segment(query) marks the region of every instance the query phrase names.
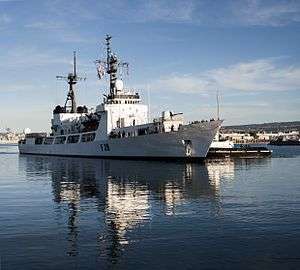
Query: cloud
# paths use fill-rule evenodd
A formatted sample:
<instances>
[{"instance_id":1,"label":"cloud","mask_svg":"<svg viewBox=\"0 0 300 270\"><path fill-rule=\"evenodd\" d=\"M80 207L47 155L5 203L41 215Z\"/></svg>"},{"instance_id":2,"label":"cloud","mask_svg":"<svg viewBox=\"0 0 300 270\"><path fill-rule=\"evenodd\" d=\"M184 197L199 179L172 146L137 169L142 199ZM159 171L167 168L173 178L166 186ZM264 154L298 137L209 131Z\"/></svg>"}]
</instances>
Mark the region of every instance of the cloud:
<instances>
[{"instance_id":1,"label":"cloud","mask_svg":"<svg viewBox=\"0 0 300 270\"><path fill-rule=\"evenodd\" d=\"M91 37L82 32L80 32L76 30L75 31L71 30L62 29L61 31L57 31L55 34L57 38L58 39L62 42L67 43L75 43L96 44L99 40L97 39L93 36Z\"/></svg>"},{"instance_id":2,"label":"cloud","mask_svg":"<svg viewBox=\"0 0 300 270\"><path fill-rule=\"evenodd\" d=\"M73 22L83 20L87 20L96 19L103 14L101 13L105 14L106 10L104 11L105 1L95 1L89 0L85 1L77 0L48 0L44 2L44 6L47 11L47 13L60 19L66 18L73 21ZM99 10L95 8L99 2Z\"/></svg>"},{"instance_id":3,"label":"cloud","mask_svg":"<svg viewBox=\"0 0 300 270\"><path fill-rule=\"evenodd\" d=\"M157 1L153 0L137 2L133 4L129 1L118 1L116 0L96 5L95 11L101 8L106 11L101 16L107 20L118 17L118 20L133 23L161 22L172 23L188 23L196 25L205 25L221 27L228 26L269 26L274 27L287 25L291 23L295 23L300 22L300 2L291 0L229 0L225 1L193 0L165 0Z\"/></svg>"},{"instance_id":4,"label":"cloud","mask_svg":"<svg viewBox=\"0 0 300 270\"><path fill-rule=\"evenodd\" d=\"M11 21L11 17L4 13L5 14L0 14L0 26L3 25L9 24Z\"/></svg>"},{"instance_id":5,"label":"cloud","mask_svg":"<svg viewBox=\"0 0 300 270\"><path fill-rule=\"evenodd\" d=\"M40 20L42 21L37 21L26 24L25 27L29 29L36 30L46 31L47 35L51 35L55 36L55 39L65 43L96 43L97 41L95 38L87 37L85 33L84 32L80 32L78 29L74 29L74 27L68 27L68 23L63 21L64 20L55 20L57 21L49 20Z\"/></svg>"},{"instance_id":6,"label":"cloud","mask_svg":"<svg viewBox=\"0 0 300 270\"><path fill-rule=\"evenodd\" d=\"M116 22L116 19L121 22L138 23L163 21L164 22L184 22L190 20L193 12L196 1L192 0L166 0L158 1L154 0L144 1L125 1L121 0L109 1L95 1L91 0L85 1L71 0L73 1L65 0L54 0L46 2L47 10L53 14L61 18L65 18L67 13L73 17L85 20L101 20L111 22ZM70 10L69 6L73 6Z\"/></svg>"},{"instance_id":7,"label":"cloud","mask_svg":"<svg viewBox=\"0 0 300 270\"><path fill-rule=\"evenodd\" d=\"M237 2L235 0L232 6L233 16L239 22L244 25L257 26L283 26L295 22L300 22L300 1L282 1L278 0L270 1L249 0L245 1L241 1Z\"/></svg>"},{"instance_id":8,"label":"cloud","mask_svg":"<svg viewBox=\"0 0 300 270\"><path fill-rule=\"evenodd\" d=\"M165 90L166 90L178 92L183 93L202 93L211 88L214 83L210 81L208 77L205 76L205 74L201 74L198 76L186 74L184 75L173 75L175 74L168 76L160 79L150 86L154 89Z\"/></svg>"},{"instance_id":9,"label":"cloud","mask_svg":"<svg viewBox=\"0 0 300 270\"><path fill-rule=\"evenodd\" d=\"M139 4L134 7L128 8L128 5L121 4L121 7L119 1L116 7L110 6L110 12L121 12L121 18L128 21L137 23L154 22L191 22L192 18L192 15L194 11L195 5L194 1L190 0L180 1L170 1L167 0L163 1L143 1Z\"/></svg>"},{"instance_id":10,"label":"cloud","mask_svg":"<svg viewBox=\"0 0 300 270\"><path fill-rule=\"evenodd\" d=\"M37 91L39 87L40 88L42 87L40 86L37 87L37 85L28 83L28 81L21 81L21 82L6 84L2 84L1 89L1 93L10 93L15 92L19 94L20 92L24 92Z\"/></svg>"},{"instance_id":11,"label":"cloud","mask_svg":"<svg viewBox=\"0 0 300 270\"><path fill-rule=\"evenodd\" d=\"M81 23L95 21L100 25L118 22L135 23L186 23L199 26L228 27L271 26L272 27L285 26L294 23L300 23L300 1L290 0L228 0L224 1L196 0L169 0L129 1L117 0L113 1L79 0L46 0L41 2L41 11L44 15L36 21L25 23L27 28L53 30L62 28L69 29L68 24L79 27ZM0 2L14 2L18 0L0 0ZM2 20L0 14L0 26Z\"/></svg>"},{"instance_id":12,"label":"cloud","mask_svg":"<svg viewBox=\"0 0 300 270\"><path fill-rule=\"evenodd\" d=\"M234 64L224 68L219 68L206 71L195 75L191 74L181 75L175 74L163 77L152 84L152 89L162 90L166 89L170 91L174 91L182 93L205 93L219 89L224 90L231 90L252 92L255 91L277 91L300 90L300 67L292 66L278 66L278 59L260 59L250 62Z\"/></svg>"},{"instance_id":13,"label":"cloud","mask_svg":"<svg viewBox=\"0 0 300 270\"><path fill-rule=\"evenodd\" d=\"M60 29L64 27L64 24L60 23L56 21L37 21L25 25L26 28L30 28L34 29L45 30Z\"/></svg>"},{"instance_id":14,"label":"cloud","mask_svg":"<svg viewBox=\"0 0 300 270\"><path fill-rule=\"evenodd\" d=\"M78 0L45 0L40 3L39 8L40 12L37 15L27 14L28 18L14 18L17 20L23 20L22 24L25 28L38 31L42 30L54 39L63 43L94 43L98 41L90 35L89 31L83 29L92 23L98 26L98 30L105 32L104 29L111 29L112 25L125 23L140 24L160 23L177 24L187 24L197 26L222 27L235 27L266 26L277 27L300 22L300 1L284 0L286 1L276 0L261 1L257 0L229 0L225 1L193 0L167 0L131 1L127 0L104 1L88 0L84 1ZM0 15L0 26L11 19L6 15ZM162 38L166 39L171 38L164 34Z\"/></svg>"},{"instance_id":15,"label":"cloud","mask_svg":"<svg viewBox=\"0 0 300 270\"><path fill-rule=\"evenodd\" d=\"M46 52L48 53L38 51L35 47L17 47L15 48L10 48L5 55L0 56L0 69L4 69L7 70L8 68L17 69L24 69L24 67L27 67L27 70L33 67L48 66L53 64L57 65L58 64L69 64L70 60L65 57L60 57L52 52Z\"/></svg>"}]
</instances>

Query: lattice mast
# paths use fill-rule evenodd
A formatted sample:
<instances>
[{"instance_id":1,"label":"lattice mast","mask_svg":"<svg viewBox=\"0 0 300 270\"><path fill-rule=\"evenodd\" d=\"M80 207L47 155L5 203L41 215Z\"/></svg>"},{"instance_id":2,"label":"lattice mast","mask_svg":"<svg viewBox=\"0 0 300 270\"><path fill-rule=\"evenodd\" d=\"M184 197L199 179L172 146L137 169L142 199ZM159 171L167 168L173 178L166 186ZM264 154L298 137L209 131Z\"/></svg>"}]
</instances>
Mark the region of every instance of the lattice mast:
<instances>
[{"instance_id":1,"label":"lattice mast","mask_svg":"<svg viewBox=\"0 0 300 270\"><path fill-rule=\"evenodd\" d=\"M109 76L109 95L112 99L116 95L118 90L116 86L116 83L118 79L118 74L120 73L122 77L123 70L124 68L126 69L126 73L128 74L128 70L129 64L126 62L119 61L118 56L117 58L116 54L112 53L111 46L111 42L112 36L108 35L106 35L105 42L106 40L105 46L106 44L106 60L96 60L95 62L97 66L98 75L99 79L102 79L106 72ZM121 72L118 72L120 68Z\"/></svg>"},{"instance_id":2,"label":"lattice mast","mask_svg":"<svg viewBox=\"0 0 300 270\"><path fill-rule=\"evenodd\" d=\"M111 51L110 45L110 41L112 37L109 35L106 36L107 55L107 73L109 74L110 80L110 95L112 95L112 96L116 94L115 83L117 79L118 65L118 60L116 56L117 55L112 54Z\"/></svg>"},{"instance_id":3,"label":"lattice mast","mask_svg":"<svg viewBox=\"0 0 300 270\"><path fill-rule=\"evenodd\" d=\"M79 77L77 76L76 57L76 51L74 51L73 54L73 73L69 73L67 77L65 76L56 76L57 79L62 80L66 80L69 85L69 88L66 100L64 106L66 112L75 113L76 113L76 107L77 109L75 94L75 87L74 87L77 82L81 80L86 80L86 78Z\"/></svg>"}]
</instances>

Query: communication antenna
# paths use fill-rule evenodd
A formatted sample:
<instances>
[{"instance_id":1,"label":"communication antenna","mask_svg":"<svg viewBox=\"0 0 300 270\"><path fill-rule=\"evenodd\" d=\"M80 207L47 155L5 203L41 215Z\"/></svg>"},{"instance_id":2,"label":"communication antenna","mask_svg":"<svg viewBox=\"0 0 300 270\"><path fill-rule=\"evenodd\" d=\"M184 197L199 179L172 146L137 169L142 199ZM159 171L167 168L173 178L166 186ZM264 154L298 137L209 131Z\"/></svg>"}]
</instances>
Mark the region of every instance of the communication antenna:
<instances>
[{"instance_id":1,"label":"communication antenna","mask_svg":"<svg viewBox=\"0 0 300 270\"><path fill-rule=\"evenodd\" d=\"M77 77L76 68L76 51L73 51L73 69L74 69L73 73L75 77Z\"/></svg>"},{"instance_id":2,"label":"communication antenna","mask_svg":"<svg viewBox=\"0 0 300 270\"><path fill-rule=\"evenodd\" d=\"M220 112L219 97L219 91L218 89L216 93L217 109L217 120L220 120ZM215 136L215 140L218 141L220 140L220 133L219 128Z\"/></svg>"},{"instance_id":3,"label":"communication antenna","mask_svg":"<svg viewBox=\"0 0 300 270\"><path fill-rule=\"evenodd\" d=\"M76 111L76 102L74 88L75 88L74 85L79 81L85 81L86 79L86 77L79 77L77 76L76 65L76 51L74 51L73 54L73 73L69 73L68 76L57 76L55 77L59 80L66 80L69 85L69 89L65 103L64 107L66 112L75 113Z\"/></svg>"},{"instance_id":4,"label":"communication antenna","mask_svg":"<svg viewBox=\"0 0 300 270\"><path fill-rule=\"evenodd\" d=\"M220 112L219 97L219 91L218 89L216 94L217 108L217 120L220 120Z\"/></svg>"},{"instance_id":5,"label":"communication antenna","mask_svg":"<svg viewBox=\"0 0 300 270\"><path fill-rule=\"evenodd\" d=\"M106 60L107 65L107 69L109 72L110 68L110 58L111 54L110 41L112 37L112 35L111 37L108 33L106 36L106 41L107 57L107 62Z\"/></svg>"},{"instance_id":6,"label":"communication antenna","mask_svg":"<svg viewBox=\"0 0 300 270\"><path fill-rule=\"evenodd\" d=\"M151 113L150 106L150 91L148 83L147 86L147 94L148 108L148 122L150 122Z\"/></svg>"}]
</instances>

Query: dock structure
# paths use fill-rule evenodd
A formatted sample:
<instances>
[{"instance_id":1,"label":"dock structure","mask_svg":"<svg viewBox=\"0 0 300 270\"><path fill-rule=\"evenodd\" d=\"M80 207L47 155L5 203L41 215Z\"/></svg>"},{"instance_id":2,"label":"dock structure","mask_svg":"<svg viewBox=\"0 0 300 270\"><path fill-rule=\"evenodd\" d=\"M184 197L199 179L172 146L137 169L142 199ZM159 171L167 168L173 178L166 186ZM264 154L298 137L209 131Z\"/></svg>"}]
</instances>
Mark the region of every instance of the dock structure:
<instances>
[{"instance_id":1,"label":"dock structure","mask_svg":"<svg viewBox=\"0 0 300 270\"><path fill-rule=\"evenodd\" d=\"M210 148L208 154L207 153L207 158L224 158L228 157L241 158L254 158L269 157L272 155L272 151L265 147L254 147L247 145L241 147L227 148Z\"/></svg>"}]
</instances>

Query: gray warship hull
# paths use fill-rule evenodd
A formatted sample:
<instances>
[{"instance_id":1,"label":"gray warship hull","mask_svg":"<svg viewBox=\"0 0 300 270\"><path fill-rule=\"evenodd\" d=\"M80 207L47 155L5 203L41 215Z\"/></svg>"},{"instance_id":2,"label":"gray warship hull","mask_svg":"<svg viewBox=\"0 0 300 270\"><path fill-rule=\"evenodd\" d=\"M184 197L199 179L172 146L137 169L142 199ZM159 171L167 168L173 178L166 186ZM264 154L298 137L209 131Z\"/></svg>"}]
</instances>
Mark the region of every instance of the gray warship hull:
<instances>
[{"instance_id":1,"label":"gray warship hull","mask_svg":"<svg viewBox=\"0 0 300 270\"><path fill-rule=\"evenodd\" d=\"M19 150L20 154L26 154L47 155L85 157L106 158L146 159L202 159L206 157L211 143L220 126L221 121L213 121L209 122L183 126L182 130L172 132L168 132L144 135L134 137L120 138L116 138L104 140L96 140L89 142L81 142L81 140L77 143L68 143L67 139L65 143L56 144L54 139L52 144L37 144L33 141L30 143L19 143Z\"/></svg>"}]
</instances>

